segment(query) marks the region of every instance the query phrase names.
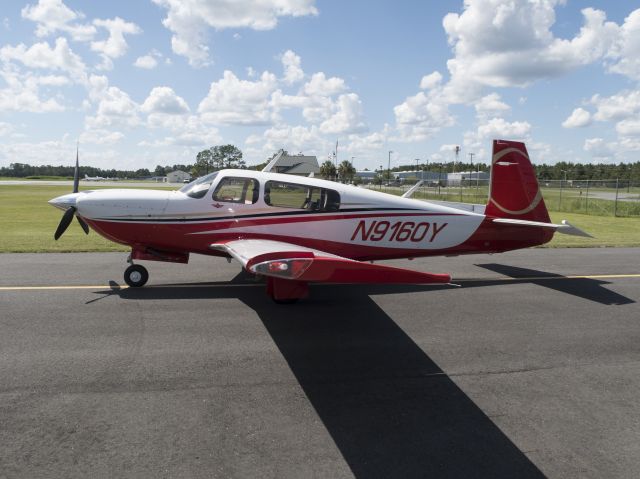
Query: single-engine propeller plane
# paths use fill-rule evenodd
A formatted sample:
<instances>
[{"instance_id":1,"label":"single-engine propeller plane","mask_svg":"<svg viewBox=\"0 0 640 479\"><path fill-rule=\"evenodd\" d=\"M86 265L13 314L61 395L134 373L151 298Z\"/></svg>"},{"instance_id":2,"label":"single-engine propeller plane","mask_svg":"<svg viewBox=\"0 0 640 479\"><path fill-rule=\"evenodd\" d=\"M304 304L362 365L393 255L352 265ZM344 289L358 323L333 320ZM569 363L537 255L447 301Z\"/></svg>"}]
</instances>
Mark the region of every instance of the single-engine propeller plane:
<instances>
[{"instance_id":1,"label":"single-engine propeller plane","mask_svg":"<svg viewBox=\"0 0 640 479\"><path fill-rule=\"evenodd\" d=\"M90 228L108 239L131 247L130 264L123 277L130 287L142 287L148 280L147 269L133 261L144 260L188 263L190 252L237 259L247 272L266 277L267 293L277 302L293 302L308 295L308 283L451 283L450 275L414 271L372 263L378 260L478 253L495 253L540 245L550 241L555 232L584 236L590 236L565 221L560 224L552 224L524 143L494 140L488 204L472 211L460 204L421 201L319 179L247 170L221 170L202 177L175 191L120 189L78 192L78 165L77 158L73 193L50 200L50 204L66 211L55 234L56 240L62 235L75 216L87 234Z\"/></svg>"},{"instance_id":2,"label":"single-engine propeller plane","mask_svg":"<svg viewBox=\"0 0 640 479\"><path fill-rule=\"evenodd\" d=\"M100 177L102 176L89 177L89 176L85 174L85 176L83 179L83 180L88 181L105 181L109 178Z\"/></svg>"}]
</instances>

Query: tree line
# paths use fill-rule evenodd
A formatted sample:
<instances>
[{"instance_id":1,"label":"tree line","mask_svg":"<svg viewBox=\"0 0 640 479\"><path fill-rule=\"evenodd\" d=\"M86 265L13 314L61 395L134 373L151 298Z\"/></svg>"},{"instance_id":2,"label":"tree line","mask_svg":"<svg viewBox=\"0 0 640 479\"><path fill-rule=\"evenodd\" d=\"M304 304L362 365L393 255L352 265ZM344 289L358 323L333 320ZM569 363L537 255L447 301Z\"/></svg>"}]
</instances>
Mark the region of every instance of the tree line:
<instances>
[{"instance_id":1,"label":"tree line","mask_svg":"<svg viewBox=\"0 0 640 479\"><path fill-rule=\"evenodd\" d=\"M54 166L50 165L34 166L24 163L11 163L9 167L0 167L0 176L5 177L27 178L28 177L63 177L72 178L74 174L74 166ZM146 168L135 170L127 170L105 169L88 166L80 166L79 171L81 178L85 175L92 176L99 176L107 178L116 178L120 179L131 178L140 178L153 176L151 172Z\"/></svg>"},{"instance_id":2,"label":"tree line","mask_svg":"<svg viewBox=\"0 0 640 479\"><path fill-rule=\"evenodd\" d=\"M545 164L533 165L538 179L547 181L552 180L609 180L616 179L640 182L640 162L629 163L607 164L601 163L597 164L587 163L559 162L552 165ZM440 163L419 164L417 170L431 171L437 173L441 171L444 174L454 172L467 172L474 171L489 172L489 165L482 163L461 163L448 162ZM416 163L397 166L391 169L392 172L407 171L416 171ZM382 175L386 175L386 166L375 171L380 171Z\"/></svg>"},{"instance_id":3,"label":"tree line","mask_svg":"<svg viewBox=\"0 0 640 479\"><path fill-rule=\"evenodd\" d=\"M106 169L80 165L80 175L97 176L108 178L145 178L166 176L169 172L177 170L188 172L194 177L202 176L210 172L226 168L247 168L261 170L267 163L247 167L241 150L232 144L214 146L198 152L194 164L157 165L153 172L146 168L131 170ZM618 179L628 181L640 182L640 162L611 164L601 163L597 164L587 163L559 162L552 165L543 164L534 166L538 178L545 181L554 180L605 180ZM16 162L7 167L0 167L0 176L21 178L30 177L73 177L74 166L54 166L50 165L36 166ZM488 171L489 165L482 163L443 162L424 164L406 164L393 167L390 172L425 170L445 175L451 172ZM329 179L348 182L357 181L356 170L351 162L344 160L337 167L332 161L328 160L320 165L319 176ZM388 172L384 163L374 170L381 178L388 179Z\"/></svg>"}]
</instances>

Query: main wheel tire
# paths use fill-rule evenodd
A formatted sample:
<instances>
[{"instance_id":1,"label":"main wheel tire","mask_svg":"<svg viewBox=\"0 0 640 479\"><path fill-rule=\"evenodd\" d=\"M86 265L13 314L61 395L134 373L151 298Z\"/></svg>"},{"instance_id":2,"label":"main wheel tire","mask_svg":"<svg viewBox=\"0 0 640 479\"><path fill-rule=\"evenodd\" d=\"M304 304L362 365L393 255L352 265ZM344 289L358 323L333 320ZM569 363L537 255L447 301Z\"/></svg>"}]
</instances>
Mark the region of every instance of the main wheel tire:
<instances>
[{"instance_id":1,"label":"main wheel tire","mask_svg":"<svg viewBox=\"0 0 640 479\"><path fill-rule=\"evenodd\" d=\"M131 287L140 287L144 286L148 282L149 274L147 270L144 266L135 264L137 265L132 265L127 268L124 273L124 282Z\"/></svg>"}]
</instances>

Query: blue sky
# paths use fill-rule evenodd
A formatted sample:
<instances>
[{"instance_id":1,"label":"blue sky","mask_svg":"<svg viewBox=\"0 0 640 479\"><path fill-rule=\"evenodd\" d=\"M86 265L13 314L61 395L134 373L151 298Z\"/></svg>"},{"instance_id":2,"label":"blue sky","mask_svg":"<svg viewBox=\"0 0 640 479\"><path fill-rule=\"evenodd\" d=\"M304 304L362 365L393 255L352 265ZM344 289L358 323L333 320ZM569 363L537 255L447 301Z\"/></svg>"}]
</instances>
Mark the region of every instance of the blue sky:
<instances>
[{"instance_id":1,"label":"blue sky","mask_svg":"<svg viewBox=\"0 0 640 479\"><path fill-rule=\"evenodd\" d=\"M385 163L390 149L393 164L451 160L455 144L486 163L492 138L524 139L535 162L577 161L586 162L639 161L640 144L640 11L627 2L560 0L478 0L430 2L275 0L151 0L98 2L66 0L7 1L0 15L0 163L69 164L74 160L76 139L80 140L82 164L112 168L137 168L193 162L197 152L212 145L231 143L241 148L249 165L264 161L280 148L327 158L339 141L339 160L353 158L357 168L373 169Z\"/></svg>"}]
</instances>

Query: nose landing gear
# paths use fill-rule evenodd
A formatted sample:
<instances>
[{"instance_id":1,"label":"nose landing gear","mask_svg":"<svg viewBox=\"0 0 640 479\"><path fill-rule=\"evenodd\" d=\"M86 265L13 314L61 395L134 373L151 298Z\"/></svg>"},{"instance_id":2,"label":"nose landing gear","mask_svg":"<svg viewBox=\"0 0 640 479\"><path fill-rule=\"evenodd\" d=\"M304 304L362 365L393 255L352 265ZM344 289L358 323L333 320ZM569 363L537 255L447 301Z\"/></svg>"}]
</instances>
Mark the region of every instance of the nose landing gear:
<instances>
[{"instance_id":1,"label":"nose landing gear","mask_svg":"<svg viewBox=\"0 0 640 479\"><path fill-rule=\"evenodd\" d=\"M138 264L133 264L133 263L130 257L128 261L131 265L127 267L124 273L124 282L131 287L140 287L144 286L147 282L149 278L149 274L147 269L143 266Z\"/></svg>"}]
</instances>

